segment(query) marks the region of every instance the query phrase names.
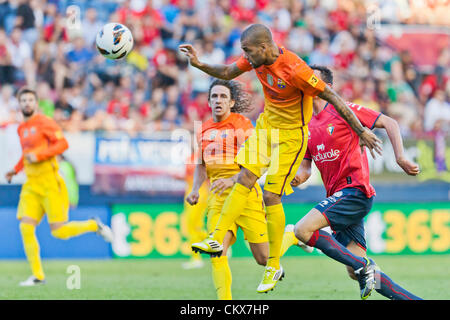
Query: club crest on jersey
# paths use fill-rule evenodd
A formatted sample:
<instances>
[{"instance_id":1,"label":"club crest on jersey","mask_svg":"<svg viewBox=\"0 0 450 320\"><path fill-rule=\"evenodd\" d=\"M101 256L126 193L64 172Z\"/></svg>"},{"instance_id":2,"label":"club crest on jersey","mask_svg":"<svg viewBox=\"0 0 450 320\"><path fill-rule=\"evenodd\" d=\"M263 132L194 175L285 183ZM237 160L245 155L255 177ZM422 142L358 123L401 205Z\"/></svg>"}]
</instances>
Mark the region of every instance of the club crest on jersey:
<instances>
[{"instance_id":1,"label":"club crest on jersey","mask_svg":"<svg viewBox=\"0 0 450 320\"><path fill-rule=\"evenodd\" d=\"M267 74L267 81L270 86L271 86L274 84L274 80L272 76L273 75Z\"/></svg>"},{"instance_id":2,"label":"club crest on jersey","mask_svg":"<svg viewBox=\"0 0 450 320\"><path fill-rule=\"evenodd\" d=\"M286 87L286 83L281 79L278 79L277 84L277 85L280 89L284 89Z\"/></svg>"},{"instance_id":3,"label":"club crest on jersey","mask_svg":"<svg viewBox=\"0 0 450 320\"><path fill-rule=\"evenodd\" d=\"M327 130L330 136L331 135L332 135L334 131L334 127L335 128L332 124L329 124L327 128Z\"/></svg>"}]
</instances>

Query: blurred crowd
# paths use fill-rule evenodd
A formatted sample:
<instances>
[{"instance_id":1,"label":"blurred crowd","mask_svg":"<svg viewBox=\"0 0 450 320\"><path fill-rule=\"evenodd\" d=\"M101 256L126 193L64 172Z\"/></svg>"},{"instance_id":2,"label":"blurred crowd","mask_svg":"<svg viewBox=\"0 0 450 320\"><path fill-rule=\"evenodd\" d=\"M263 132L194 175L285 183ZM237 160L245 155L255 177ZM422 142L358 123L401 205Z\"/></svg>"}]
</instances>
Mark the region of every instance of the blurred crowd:
<instances>
[{"instance_id":1,"label":"blurred crowd","mask_svg":"<svg viewBox=\"0 0 450 320\"><path fill-rule=\"evenodd\" d=\"M405 136L420 137L438 131L448 132L450 120L450 51L448 47L442 49L431 70L425 71L416 65L409 51L397 51L380 40L367 21L372 20L380 24L403 24L442 25L448 22L448 10L435 10L433 16L417 4L424 1L413 1L319 0L128 0L121 1L101 0L20 0L0 1L0 127L19 121L21 117L14 94L20 86L27 85L37 89L41 111L56 120L67 131L125 131L131 134L175 129L181 127L192 130L194 121L201 121L211 116L206 97L211 77L188 65L188 61L177 50L179 43L192 43L199 53L201 61L216 64L233 62L242 54L239 41L241 31L250 23L262 23L270 27L276 42L295 52L308 63L329 66L334 72L334 89L347 100L382 112L397 119ZM112 61L104 58L95 50L95 35L106 22L119 22L129 27L134 37L134 48L124 61ZM262 89L252 71L239 77L253 95L254 109L247 115L254 120L264 106ZM448 35L448 25L443 27Z\"/></svg>"}]
</instances>

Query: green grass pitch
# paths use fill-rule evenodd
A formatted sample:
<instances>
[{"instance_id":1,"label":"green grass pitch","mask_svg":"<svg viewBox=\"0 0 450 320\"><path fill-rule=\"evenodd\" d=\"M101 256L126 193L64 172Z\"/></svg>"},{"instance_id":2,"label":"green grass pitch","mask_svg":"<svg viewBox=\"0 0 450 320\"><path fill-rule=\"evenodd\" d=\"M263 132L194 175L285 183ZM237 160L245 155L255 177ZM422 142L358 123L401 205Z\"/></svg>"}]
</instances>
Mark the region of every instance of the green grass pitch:
<instances>
[{"instance_id":1,"label":"green grass pitch","mask_svg":"<svg viewBox=\"0 0 450 320\"><path fill-rule=\"evenodd\" d=\"M199 299L214 300L216 296L212 281L210 264L205 257L205 265L202 269L186 270L181 269L182 259L128 260L43 260L48 284L38 287L21 288L17 284L30 275L29 267L25 260L15 261L4 260L0 262L0 299L159 299L166 300ZM250 258L230 258L230 264L233 276L232 299L271 300L279 299L286 300L298 300L359 299L358 283L348 277L344 266L324 256L303 257L284 257L282 263L286 272L286 276L273 291L267 294L256 294L256 288L262 277L263 268L259 266ZM450 255L433 256L374 256L375 260L385 273L406 289L425 299L450 299ZM69 276L66 269L71 265L78 265L80 269L81 288L69 290L65 285ZM386 299L374 291L369 299Z\"/></svg>"}]
</instances>

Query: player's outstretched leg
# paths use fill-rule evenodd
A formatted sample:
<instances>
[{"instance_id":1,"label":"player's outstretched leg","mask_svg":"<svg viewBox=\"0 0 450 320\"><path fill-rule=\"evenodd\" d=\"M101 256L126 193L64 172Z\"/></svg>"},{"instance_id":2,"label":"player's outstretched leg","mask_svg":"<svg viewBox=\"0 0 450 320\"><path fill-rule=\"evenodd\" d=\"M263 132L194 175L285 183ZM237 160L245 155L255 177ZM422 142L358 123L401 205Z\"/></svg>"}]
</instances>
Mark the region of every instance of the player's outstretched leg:
<instances>
[{"instance_id":1,"label":"player's outstretched leg","mask_svg":"<svg viewBox=\"0 0 450 320\"><path fill-rule=\"evenodd\" d=\"M65 240L77 236L90 232L95 232L101 236L102 236L104 240L108 242L112 242L113 236L111 229L107 226L102 223L99 218L94 218L89 220L83 221L73 221L65 223L54 223L50 225L52 235L57 238Z\"/></svg>"},{"instance_id":2,"label":"player's outstretched leg","mask_svg":"<svg viewBox=\"0 0 450 320\"><path fill-rule=\"evenodd\" d=\"M320 250L329 257L335 260L353 268L360 284L360 289L361 298L365 300L369 297L372 291L375 287L375 271L377 267L374 260L363 257L356 256L343 246L330 234L322 230L316 230L306 244L312 246ZM298 233L296 228L296 236L301 238Z\"/></svg>"},{"instance_id":3,"label":"player's outstretched leg","mask_svg":"<svg viewBox=\"0 0 450 320\"><path fill-rule=\"evenodd\" d=\"M400 286L391 279L384 273L381 270L377 271L375 276L378 282L375 289L378 293L392 300L423 300L423 299L413 294Z\"/></svg>"},{"instance_id":4,"label":"player's outstretched leg","mask_svg":"<svg viewBox=\"0 0 450 320\"><path fill-rule=\"evenodd\" d=\"M230 193L226 199L222 208L221 214L217 224L213 232L204 240L200 242L194 243L191 246L193 251L209 254L213 256L220 256L223 250L223 240L229 228L239 216L244 208L246 207L248 197L251 189L240 183L238 177L238 182L233 187ZM240 177L245 168L243 167L239 176ZM254 183L249 185L254 185Z\"/></svg>"},{"instance_id":5,"label":"player's outstretched leg","mask_svg":"<svg viewBox=\"0 0 450 320\"><path fill-rule=\"evenodd\" d=\"M295 233L296 237L308 245L318 249L331 258L353 268L358 277L361 288L361 299L367 299L370 295L375 286L375 276L376 264L371 260L355 255L340 243L330 234L320 229L328 226L328 222L324 217L317 209L313 208L310 212L297 223L295 227Z\"/></svg>"},{"instance_id":6,"label":"player's outstretched leg","mask_svg":"<svg viewBox=\"0 0 450 320\"><path fill-rule=\"evenodd\" d=\"M388 277L385 273L380 270L375 270L375 276L376 284L375 289L378 293L392 300L422 300L421 298L404 289ZM353 253L358 256L365 257L366 253L365 244L363 245L352 240L347 244L347 248ZM352 268L347 266L347 270L350 278L354 280L358 280Z\"/></svg>"}]
</instances>

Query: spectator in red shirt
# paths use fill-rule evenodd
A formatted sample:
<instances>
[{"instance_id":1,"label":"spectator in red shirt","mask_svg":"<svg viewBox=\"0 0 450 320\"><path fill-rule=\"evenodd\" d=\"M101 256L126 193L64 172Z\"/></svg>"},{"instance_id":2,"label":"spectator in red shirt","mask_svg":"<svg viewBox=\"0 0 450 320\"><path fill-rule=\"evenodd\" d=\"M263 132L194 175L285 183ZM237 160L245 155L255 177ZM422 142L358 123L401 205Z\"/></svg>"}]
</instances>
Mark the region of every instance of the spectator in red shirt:
<instances>
[{"instance_id":1,"label":"spectator in red shirt","mask_svg":"<svg viewBox=\"0 0 450 320\"><path fill-rule=\"evenodd\" d=\"M66 42L69 40L65 26L65 19L61 14L57 14L53 22L45 26L43 31L43 35L44 39L48 42L54 42L61 41L61 40Z\"/></svg>"},{"instance_id":2,"label":"spectator in red shirt","mask_svg":"<svg viewBox=\"0 0 450 320\"><path fill-rule=\"evenodd\" d=\"M130 96L126 94L125 94L123 90L115 90L113 94L113 99L109 102L107 106L107 110L106 110L108 114L115 115L119 118L128 118L128 116L130 105Z\"/></svg>"}]
</instances>

